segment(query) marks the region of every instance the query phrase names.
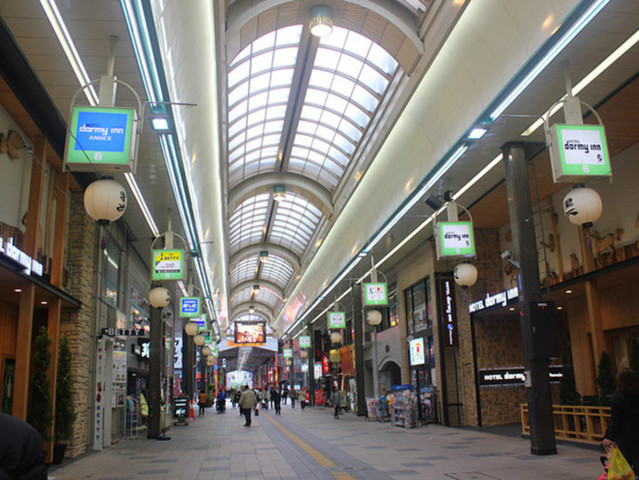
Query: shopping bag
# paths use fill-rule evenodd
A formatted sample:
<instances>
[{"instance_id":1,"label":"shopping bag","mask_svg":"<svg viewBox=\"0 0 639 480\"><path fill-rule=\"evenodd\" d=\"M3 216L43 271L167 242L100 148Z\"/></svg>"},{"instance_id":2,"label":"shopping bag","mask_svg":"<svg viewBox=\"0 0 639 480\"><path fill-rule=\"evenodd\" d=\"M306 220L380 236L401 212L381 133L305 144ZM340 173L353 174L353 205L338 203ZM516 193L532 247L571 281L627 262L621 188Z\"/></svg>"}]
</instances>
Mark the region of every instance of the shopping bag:
<instances>
[{"instance_id":1,"label":"shopping bag","mask_svg":"<svg viewBox=\"0 0 639 480\"><path fill-rule=\"evenodd\" d=\"M618 448L615 448L612 454L610 461L608 472L607 480L635 480L636 478L634 473L631 467L623 455Z\"/></svg>"},{"instance_id":2,"label":"shopping bag","mask_svg":"<svg viewBox=\"0 0 639 480\"><path fill-rule=\"evenodd\" d=\"M257 407L255 410L255 416L259 416L259 410Z\"/></svg>"}]
</instances>

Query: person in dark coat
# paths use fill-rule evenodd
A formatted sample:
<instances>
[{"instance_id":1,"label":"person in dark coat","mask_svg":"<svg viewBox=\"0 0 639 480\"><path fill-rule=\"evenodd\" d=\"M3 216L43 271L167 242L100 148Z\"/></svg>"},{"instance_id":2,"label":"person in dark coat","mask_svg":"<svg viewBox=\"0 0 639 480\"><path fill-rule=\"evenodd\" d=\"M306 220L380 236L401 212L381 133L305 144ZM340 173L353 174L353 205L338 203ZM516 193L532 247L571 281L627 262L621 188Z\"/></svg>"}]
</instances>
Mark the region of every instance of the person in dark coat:
<instances>
[{"instance_id":1,"label":"person in dark coat","mask_svg":"<svg viewBox=\"0 0 639 480\"><path fill-rule=\"evenodd\" d=\"M281 396L279 392L276 388L272 388L271 393L271 400L273 403L276 415L280 415L281 413Z\"/></svg>"},{"instance_id":2,"label":"person in dark coat","mask_svg":"<svg viewBox=\"0 0 639 480\"><path fill-rule=\"evenodd\" d=\"M42 446L42 442L39 433L28 423L15 417L0 413L0 480L47 480L47 467Z\"/></svg>"},{"instance_id":3,"label":"person in dark coat","mask_svg":"<svg viewBox=\"0 0 639 480\"><path fill-rule=\"evenodd\" d=\"M617 445L621 452L633 469L635 474L639 474L639 380L633 370L624 367L617 375L617 389L611 400L611 416L607 431L602 443L605 448L613 443Z\"/></svg>"}]
</instances>

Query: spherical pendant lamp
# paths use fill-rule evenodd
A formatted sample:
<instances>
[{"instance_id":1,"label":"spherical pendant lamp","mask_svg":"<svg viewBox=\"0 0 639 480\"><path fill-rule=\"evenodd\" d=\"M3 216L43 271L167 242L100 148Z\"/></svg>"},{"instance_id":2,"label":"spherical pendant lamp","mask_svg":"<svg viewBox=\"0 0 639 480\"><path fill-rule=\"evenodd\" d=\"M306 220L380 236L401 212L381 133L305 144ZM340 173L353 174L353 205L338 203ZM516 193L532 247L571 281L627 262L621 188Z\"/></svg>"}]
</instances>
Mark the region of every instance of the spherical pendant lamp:
<instances>
[{"instance_id":1,"label":"spherical pendant lamp","mask_svg":"<svg viewBox=\"0 0 639 480\"><path fill-rule=\"evenodd\" d=\"M100 224L107 225L111 222L118 220L125 212L127 205L127 196L125 188L114 180L109 178L105 178L100 180L95 181L88 186L84 194L84 203L85 209L89 216Z\"/></svg>"},{"instance_id":2,"label":"spherical pendant lamp","mask_svg":"<svg viewBox=\"0 0 639 480\"><path fill-rule=\"evenodd\" d=\"M152 306L156 308L162 308L167 306L170 302L170 295L168 289L161 287L154 287L149 293L149 301Z\"/></svg>"},{"instance_id":3,"label":"spherical pendant lamp","mask_svg":"<svg viewBox=\"0 0 639 480\"><path fill-rule=\"evenodd\" d=\"M199 325L197 323L193 322L188 322L185 326L185 333L190 336L195 336L197 333L199 329Z\"/></svg>"},{"instance_id":4,"label":"spherical pendant lamp","mask_svg":"<svg viewBox=\"0 0 639 480\"><path fill-rule=\"evenodd\" d=\"M331 342L334 344L341 344L342 340L342 336L340 332L332 332L330 336Z\"/></svg>"},{"instance_id":5,"label":"spherical pendant lamp","mask_svg":"<svg viewBox=\"0 0 639 480\"><path fill-rule=\"evenodd\" d=\"M308 357L308 353L307 350L301 350L300 352L300 356L302 359L306 359Z\"/></svg>"},{"instance_id":6,"label":"spherical pendant lamp","mask_svg":"<svg viewBox=\"0 0 639 480\"><path fill-rule=\"evenodd\" d=\"M476 267L472 264L466 262L457 265L454 269L454 276L455 282L463 288L466 288L475 284L478 276L478 272Z\"/></svg>"},{"instance_id":7,"label":"spherical pendant lamp","mask_svg":"<svg viewBox=\"0 0 639 480\"><path fill-rule=\"evenodd\" d=\"M199 346L203 346L205 343L205 336L200 334L193 337L195 345Z\"/></svg>"},{"instance_id":8,"label":"spherical pendant lamp","mask_svg":"<svg viewBox=\"0 0 639 480\"><path fill-rule=\"evenodd\" d=\"M592 222L596 221L601 216L602 210L602 201L600 196L596 190L584 187L577 187L568 192L563 201L563 209L570 222L576 225L582 225L587 228L592 227Z\"/></svg>"},{"instance_id":9,"label":"spherical pendant lamp","mask_svg":"<svg viewBox=\"0 0 639 480\"><path fill-rule=\"evenodd\" d=\"M375 326L379 325L382 321L383 317L382 318L382 313L378 310L369 310L366 315L366 319L367 321L370 325Z\"/></svg>"},{"instance_id":10,"label":"spherical pendant lamp","mask_svg":"<svg viewBox=\"0 0 639 480\"><path fill-rule=\"evenodd\" d=\"M208 357L212 352L211 348L208 346L203 346L202 349L202 354Z\"/></svg>"}]
</instances>

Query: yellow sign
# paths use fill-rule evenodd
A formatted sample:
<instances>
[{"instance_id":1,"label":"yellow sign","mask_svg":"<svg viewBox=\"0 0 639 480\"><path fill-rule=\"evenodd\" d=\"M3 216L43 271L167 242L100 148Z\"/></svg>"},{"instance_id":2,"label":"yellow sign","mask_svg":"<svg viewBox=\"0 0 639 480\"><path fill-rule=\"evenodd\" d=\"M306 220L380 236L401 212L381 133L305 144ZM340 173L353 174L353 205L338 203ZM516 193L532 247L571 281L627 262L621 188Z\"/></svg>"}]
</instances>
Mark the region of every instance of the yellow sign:
<instances>
[{"instance_id":1,"label":"yellow sign","mask_svg":"<svg viewBox=\"0 0 639 480\"><path fill-rule=\"evenodd\" d=\"M180 280L184 278L183 259L183 250L165 250L153 250L153 271L152 280Z\"/></svg>"}]
</instances>

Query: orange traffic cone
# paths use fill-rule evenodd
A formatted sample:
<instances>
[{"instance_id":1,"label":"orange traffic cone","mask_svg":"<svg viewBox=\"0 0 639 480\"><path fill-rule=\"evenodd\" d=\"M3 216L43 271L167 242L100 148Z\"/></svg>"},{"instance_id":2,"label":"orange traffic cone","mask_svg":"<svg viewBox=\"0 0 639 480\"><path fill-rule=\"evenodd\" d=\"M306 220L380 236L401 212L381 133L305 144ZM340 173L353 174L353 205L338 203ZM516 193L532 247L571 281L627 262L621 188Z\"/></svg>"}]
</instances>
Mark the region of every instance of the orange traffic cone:
<instances>
[{"instance_id":1,"label":"orange traffic cone","mask_svg":"<svg viewBox=\"0 0 639 480\"><path fill-rule=\"evenodd\" d=\"M190 418L194 420L195 418L195 413L194 406L191 402L190 413Z\"/></svg>"}]
</instances>

